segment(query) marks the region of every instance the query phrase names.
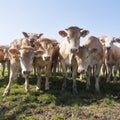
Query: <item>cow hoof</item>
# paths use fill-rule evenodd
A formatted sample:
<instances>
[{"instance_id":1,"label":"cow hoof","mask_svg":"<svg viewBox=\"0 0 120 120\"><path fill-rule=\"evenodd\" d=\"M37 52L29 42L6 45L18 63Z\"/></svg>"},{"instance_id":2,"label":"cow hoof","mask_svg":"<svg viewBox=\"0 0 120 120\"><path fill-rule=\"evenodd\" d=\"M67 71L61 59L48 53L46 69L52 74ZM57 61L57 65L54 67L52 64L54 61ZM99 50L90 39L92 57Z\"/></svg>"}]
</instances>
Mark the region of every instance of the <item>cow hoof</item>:
<instances>
[{"instance_id":1,"label":"cow hoof","mask_svg":"<svg viewBox=\"0 0 120 120\"><path fill-rule=\"evenodd\" d=\"M28 89L25 90L26 93L31 91Z\"/></svg>"},{"instance_id":2,"label":"cow hoof","mask_svg":"<svg viewBox=\"0 0 120 120\"><path fill-rule=\"evenodd\" d=\"M39 92L40 90L40 88L36 87L36 92Z\"/></svg>"},{"instance_id":3,"label":"cow hoof","mask_svg":"<svg viewBox=\"0 0 120 120\"><path fill-rule=\"evenodd\" d=\"M9 94L8 90L7 92L4 92L3 95L4 96L10 95Z\"/></svg>"},{"instance_id":4,"label":"cow hoof","mask_svg":"<svg viewBox=\"0 0 120 120\"><path fill-rule=\"evenodd\" d=\"M49 91L49 88L45 88L45 91Z\"/></svg>"}]
</instances>

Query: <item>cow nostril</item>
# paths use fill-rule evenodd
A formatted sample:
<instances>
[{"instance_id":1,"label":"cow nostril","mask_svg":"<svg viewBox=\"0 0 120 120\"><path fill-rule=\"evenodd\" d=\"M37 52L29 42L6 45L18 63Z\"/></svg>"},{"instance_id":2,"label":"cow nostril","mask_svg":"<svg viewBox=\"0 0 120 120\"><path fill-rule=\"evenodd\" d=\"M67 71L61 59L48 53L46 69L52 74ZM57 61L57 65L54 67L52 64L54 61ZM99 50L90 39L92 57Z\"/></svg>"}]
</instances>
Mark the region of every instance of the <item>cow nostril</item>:
<instances>
[{"instance_id":1,"label":"cow nostril","mask_svg":"<svg viewBox=\"0 0 120 120\"><path fill-rule=\"evenodd\" d=\"M108 51L111 47L107 47Z\"/></svg>"},{"instance_id":2,"label":"cow nostril","mask_svg":"<svg viewBox=\"0 0 120 120\"><path fill-rule=\"evenodd\" d=\"M27 74L30 74L30 71L27 71Z\"/></svg>"},{"instance_id":3,"label":"cow nostril","mask_svg":"<svg viewBox=\"0 0 120 120\"><path fill-rule=\"evenodd\" d=\"M77 48L74 50L77 51Z\"/></svg>"},{"instance_id":4,"label":"cow nostril","mask_svg":"<svg viewBox=\"0 0 120 120\"><path fill-rule=\"evenodd\" d=\"M23 74L26 74L26 71L23 71Z\"/></svg>"},{"instance_id":5,"label":"cow nostril","mask_svg":"<svg viewBox=\"0 0 120 120\"><path fill-rule=\"evenodd\" d=\"M43 57L46 59L44 60L50 60L50 56Z\"/></svg>"},{"instance_id":6,"label":"cow nostril","mask_svg":"<svg viewBox=\"0 0 120 120\"><path fill-rule=\"evenodd\" d=\"M30 71L23 71L24 76L26 74L30 74Z\"/></svg>"},{"instance_id":7,"label":"cow nostril","mask_svg":"<svg viewBox=\"0 0 120 120\"><path fill-rule=\"evenodd\" d=\"M77 48L73 48L69 50L71 51L69 52L73 53L78 51L78 49Z\"/></svg>"},{"instance_id":8,"label":"cow nostril","mask_svg":"<svg viewBox=\"0 0 120 120\"><path fill-rule=\"evenodd\" d=\"M82 69L84 70L81 70L80 74L81 72L81 74L85 73L85 69Z\"/></svg>"}]
</instances>

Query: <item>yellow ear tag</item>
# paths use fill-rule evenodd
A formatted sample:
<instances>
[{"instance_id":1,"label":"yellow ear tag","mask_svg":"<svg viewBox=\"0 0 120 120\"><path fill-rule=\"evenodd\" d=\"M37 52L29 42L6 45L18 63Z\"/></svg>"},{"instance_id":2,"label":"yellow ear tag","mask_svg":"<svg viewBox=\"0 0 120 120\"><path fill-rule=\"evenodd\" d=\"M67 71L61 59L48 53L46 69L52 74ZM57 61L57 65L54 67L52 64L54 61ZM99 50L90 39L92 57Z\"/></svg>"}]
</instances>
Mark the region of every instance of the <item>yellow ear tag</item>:
<instances>
[{"instance_id":1,"label":"yellow ear tag","mask_svg":"<svg viewBox=\"0 0 120 120\"><path fill-rule=\"evenodd\" d=\"M60 34L64 37L65 37L65 34L63 33Z\"/></svg>"},{"instance_id":2,"label":"yellow ear tag","mask_svg":"<svg viewBox=\"0 0 120 120\"><path fill-rule=\"evenodd\" d=\"M94 51L92 54L93 58L95 55Z\"/></svg>"},{"instance_id":3,"label":"yellow ear tag","mask_svg":"<svg viewBox=\"0 0 120 120\"><path fill-rule=\"evenodd\" d=\"M62 37L66 37L67 35L67 33L63 31L59 31L59 33Z\"/></svg>"},{"instance_id":4,"label":"yellow ear tag","mask_svg":"<svg viewBox=\"0 0 120 120\"><path fill-rule=\"evenodd\" d=\"M16 53L15 51L14 56L17 57L18 55L17 51Z\"/></svg>"}]
</instances>

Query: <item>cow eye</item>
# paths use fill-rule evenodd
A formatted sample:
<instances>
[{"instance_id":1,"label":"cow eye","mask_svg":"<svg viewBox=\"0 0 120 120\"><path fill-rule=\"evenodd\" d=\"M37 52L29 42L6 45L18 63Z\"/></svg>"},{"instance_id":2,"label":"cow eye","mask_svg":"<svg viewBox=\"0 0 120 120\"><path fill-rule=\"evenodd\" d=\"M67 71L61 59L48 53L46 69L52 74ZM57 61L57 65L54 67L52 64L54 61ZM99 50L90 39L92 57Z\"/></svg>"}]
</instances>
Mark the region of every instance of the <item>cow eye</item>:
<instances>
[{"instance_id":1,"label":"cow eye","mask_svg":"<svg viewBox=\"0 0 120 120\"><path fill-rule=\"evenodd\" d=\"M51 48L52 48L56 45L54 45L52 43Z\"/></svg>"},{"instance_id":2,"label":"cow eye","mask_svg":"<svg viewBox=\"0 0 120 120\"><path fill-rule=\"evenodd\" d=\"M22 58L19 54L19 59L23 60L22 59Z\"/></svg>"},{"instance_id":3,"label":"cow eye","mask_svg":"<svg viewBox=\"0 0 120 120\"><path fill-rule=\"evenodd\" d=\"M69 43L70 41L70 37L68 35L67 39Z\"/></svg>"}]
</instances>

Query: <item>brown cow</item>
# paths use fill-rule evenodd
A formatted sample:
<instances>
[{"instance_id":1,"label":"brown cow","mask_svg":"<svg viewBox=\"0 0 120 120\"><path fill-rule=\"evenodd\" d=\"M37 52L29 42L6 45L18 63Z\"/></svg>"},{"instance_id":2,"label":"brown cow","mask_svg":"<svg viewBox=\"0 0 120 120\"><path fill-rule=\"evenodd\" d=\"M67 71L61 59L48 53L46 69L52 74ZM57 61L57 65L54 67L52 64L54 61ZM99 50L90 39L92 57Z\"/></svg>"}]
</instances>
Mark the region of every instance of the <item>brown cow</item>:
<instances>
[{"instance_id":1,"label":"brown cow","mask_svg":"<svg viewBox=\"0 0 120 120\"><path fill-rule=\"evenodd\" d=\"M76 53L75 57L78 65L78 70L76 70L80 73L86 73L87 75L87 80L86 89L89 89L90 85L90 78L91 74L91 70L95 65L96 70L94 74L96 82L95 81L95 85L96 91L100 92L99 83L99 75L102 63L103 63L103 49L101 43L100 44L99 39L93 36L92 36L88 38L85 42L83 46L84 47L79 47L79 51L80 52Z\"/></svg>"},{"instance_id":2,"label":"brown cow","mask_svg":"<svg viewBox=\"0 0 120 120\"><path fill-rule=\"evenodd\" d=\"M77 93L76 82L77 65L77 64L74 59L74 57L73 57L75 53L79 52L80 38L81 37L85 37L89 32L88 30L84 30L75 26L71 27L70 27L64 30L59 31L59 34L63 37L65 38L60 48L60 52L59 52L61 60L60 58L60 60L64 75L64 81L62 87L62 91L64 91L66 87L67 69L66 71L67 66L71 66L72 67L72 71L73 87L73 93L75 94Z\"/></svg>"},{"instance_id":3,"label":"brown cow","mask_svg":"<svg viewBox=\"0 0 120 120\"><path fill-rule=\"evenodd\" d=\"M2 77L4 77L5 65L6 64L7 64L8 72L8 77L9 75L9 66L8 53L9 46L7 45L0 45L0 61L2 68Z\"/></svg>"},{"instance_id":4,"label":"brown cow","mask_svg":"<svg viewBox=\"0 0 120 120\"><path fill-rule=\"evenodd\" d=\"M39 39L39 41L37 45L37 47L44 51L43 55L39 57L36 57L35 60L35 64L37 71L37 75L38 79L36 89L38 92L41 88L41 80L42 82L41 75L41 71L44 67L45 69L45 75L46 79L45 86L45 90L49 90L49 78L51 74L51 69L52 63L54 60L53 58L54 54L53 56L54 52L53 52L57 47L55 46L58 46L58 43L55 39L55 41L51 39L47 38L43 38Z\"/></svg>"}]
</instances>

